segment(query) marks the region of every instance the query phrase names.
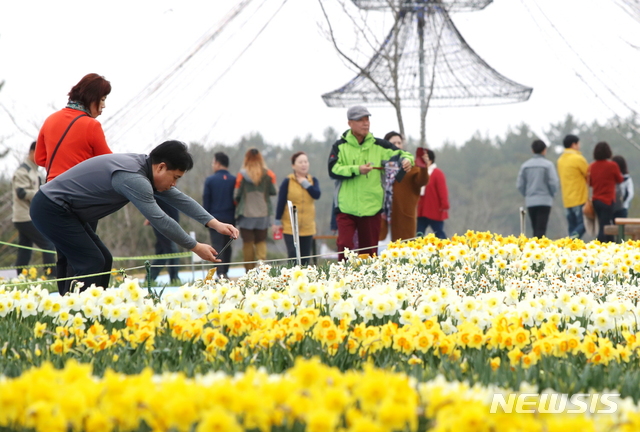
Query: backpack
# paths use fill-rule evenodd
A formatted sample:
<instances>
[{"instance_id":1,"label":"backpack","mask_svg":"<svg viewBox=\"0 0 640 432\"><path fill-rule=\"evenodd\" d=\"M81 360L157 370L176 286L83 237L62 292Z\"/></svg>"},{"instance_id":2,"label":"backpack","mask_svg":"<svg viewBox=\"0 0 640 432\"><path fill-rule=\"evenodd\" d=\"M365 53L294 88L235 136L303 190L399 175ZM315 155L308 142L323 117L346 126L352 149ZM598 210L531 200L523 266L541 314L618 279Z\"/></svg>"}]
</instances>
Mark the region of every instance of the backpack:
<instances>
[{"instance_id":1,"label":"backpack","mask_svg":"<svg viewBox=\"0 0 640 432\"><path fill-rule=\"evenodd\" d=\"M614 212L623 209L623 205L628 197L628 189L626 184L629 176L624 174L624 181L616 185L616 195L614 205Z\"/></svg>"}]
</instances>

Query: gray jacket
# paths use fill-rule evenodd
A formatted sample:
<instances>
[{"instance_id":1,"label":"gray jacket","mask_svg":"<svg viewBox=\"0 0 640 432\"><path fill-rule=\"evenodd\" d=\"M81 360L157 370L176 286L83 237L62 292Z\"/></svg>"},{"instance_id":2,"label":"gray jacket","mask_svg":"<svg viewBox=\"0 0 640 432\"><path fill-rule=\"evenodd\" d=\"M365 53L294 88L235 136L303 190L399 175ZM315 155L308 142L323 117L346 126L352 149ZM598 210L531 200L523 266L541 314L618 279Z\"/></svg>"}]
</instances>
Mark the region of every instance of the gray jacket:
<instances>
[{"instance_id":1,"label":"gray jacket","mask_svg":"<svg viewBox=\"0 0 640 432\"><path fill-rule=\"evenodd\" d=\"M554 164L541 155L536 154L530 159L523 163L520 168L517 180L517 187L520 192L525 198L525 203L526 207L542 206L552 206L553 202L553 198L557 192L559 187L559 179Z\"/></svg>"},{"instance_id":2,"label":"gray jacket","mask_svg":"<svg viewBox=\"0 0 640 432\"><path fill-rule=\"evenodd\" d=\"M158 205L155 200L159 199L204 225L214 218L195 201L174 187L162 192L156 191L153 185L153 178L151 162L145 154L107 154L94 157L80 163L41 187L40 191L52 201L64 208L83 222L96 221L117 211L129 202L134 204L151 224L155 228L165 236L181 246L190 249L196 247L196 241L187 234L176 221L167 215Z\"/></svg>"},{"instance_id":3,"label":"gray jacket","mask_svg":"<svg viewBox=\"0 0 640 432\"><path fill-rule=\"evenodd\" d=\"M42 183L42 179L38 170L38 166L27 157L25 160L18 168L15 172L12 179L13 201L13 213L12 222L26 222L31 221L29 212L31 200L38 191Z\"/></svg>"}]
</instances>

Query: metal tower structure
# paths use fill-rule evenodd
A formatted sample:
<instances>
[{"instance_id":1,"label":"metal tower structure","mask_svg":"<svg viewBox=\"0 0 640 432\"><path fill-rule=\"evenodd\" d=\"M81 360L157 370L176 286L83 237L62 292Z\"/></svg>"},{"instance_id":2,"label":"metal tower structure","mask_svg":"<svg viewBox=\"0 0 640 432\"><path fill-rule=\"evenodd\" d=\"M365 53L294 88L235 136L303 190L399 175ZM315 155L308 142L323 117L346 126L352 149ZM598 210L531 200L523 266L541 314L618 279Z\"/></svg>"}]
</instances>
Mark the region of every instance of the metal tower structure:
<instances>
[{"instance_id":1,"label":"metal tower structure","mask_svg":"<svg viewBox=\"0 0 640 432\"><path fill-rule=\"evenodd\" d=\"M391 104L397 111L404 107L421 107L421 146L426 145L425 128L425 118L429 106L445 107L460 106L473 106L520 102L529 99L532 90L505 77L491 67L473 51L456 28L449 15L449 11L468 11L484 9L493 0L352 0L355 5L362 9L375 10L393 10L396 14L396 21L381 46L360 73L345 85L321 96L329 107L344 107L362 103L372 106L383 106Z\"/></svg>"}]
</instances>

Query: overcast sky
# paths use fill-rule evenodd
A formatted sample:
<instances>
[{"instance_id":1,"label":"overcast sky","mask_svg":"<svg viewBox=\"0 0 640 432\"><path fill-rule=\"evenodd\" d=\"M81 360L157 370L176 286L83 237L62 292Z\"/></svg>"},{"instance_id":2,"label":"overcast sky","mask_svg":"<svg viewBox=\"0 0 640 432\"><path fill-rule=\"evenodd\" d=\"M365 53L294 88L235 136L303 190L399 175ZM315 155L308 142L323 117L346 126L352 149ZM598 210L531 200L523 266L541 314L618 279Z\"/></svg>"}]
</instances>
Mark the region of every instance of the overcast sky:
<instances>
[{"instance_id":1,"label":"overcast sky","mask_svg":"<svg viewBox=\"0 0 640 432\"><path fill-rule=\"evenodd\" d=\"M112 82L113 89L100 120L107 132L107 140L114 151L146 152L164 139L232 144L251 132L260 132L268 143L288 145L295 138L311 134L320 139L326 127L346 130L346 109L326 107L320 95L342 86L356 75L346 67L322 32L326 25L317 0L252 0L236 17L225 24L225 20L242 1L137 0L101 2L26 0L0 3L0 81L6 81L0 95L0 149L9 147L13 152L2 164L13 170L46 117L66 104L68 90L86 73L97 72ZM640 23L624 12L616 0L496 0L483 11L452 14L453 21L468 43L490 66L509 79L534 88L529 102L485 107L431 109L427 118L427 144L436 149L446 141L461 144L478 131L484 136L502 136L508 129L526 121L542 138L549 124L562 121L569 112L582 121L603 121L615 115L625 117L639 108ZM398 128L392 108L372 108L372 131L377 137ZM404 112L407 135L419 138L418 109L408 109ZM217 31L216 39L176 70L204 37ZM334 13L335 25L345 28L349 21ZM157 83L155 93L147 86Z\"/></svg>"}]
</instances>

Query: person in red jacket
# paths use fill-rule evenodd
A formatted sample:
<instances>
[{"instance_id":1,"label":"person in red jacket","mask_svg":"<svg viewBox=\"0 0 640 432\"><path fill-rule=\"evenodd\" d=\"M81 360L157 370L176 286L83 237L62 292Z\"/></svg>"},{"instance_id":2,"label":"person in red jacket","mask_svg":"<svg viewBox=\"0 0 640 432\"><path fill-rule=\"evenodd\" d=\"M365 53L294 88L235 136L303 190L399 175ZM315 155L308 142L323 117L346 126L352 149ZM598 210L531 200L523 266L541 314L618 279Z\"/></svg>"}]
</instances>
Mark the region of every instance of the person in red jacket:
<instances>
[{"instance_id":1,"label":"person in red jacket","mask_svg":"<svg viewBox=\"0 0 640 432\"><path fill-rule=\"evenodd\" d=\"M588 175L589 185L593 188L592 197L593 206L598 219L599 227L597 238L600 242L614 241L613 236L608 236L604 234L604 227L612 223L616 193L616 185L624 181L618 164L610 160L612 156L612 152L610 146L605 142L600 142L595 146L593 154L595 160L589 167Z\"/></svg>"},{"instance_id":2,"label":"person in red jacket","mask_svg":"<svg viewBox=\"0 0 640 432\"><path fill-rule=\"evenodd\" d=\"M35 156L36 164L45 168L47 175L47 182L81 162L95 156L112 153L106 142L105 136L100 123L96 119L105 107L105 100L111 89L110 83L103 77L92 72L83 77L68 93L69 98L67 106L48 117L41 128L38 135Z\"/></svg>"},{"instance_id":3,"label":"person in red jacket","mask_svg":"<svg viewBox=\"0 0 640 432\"><path fill-rule=\"evenodd\" d=\"M446 235L444 231L444 221L448 218L449 202L445 174L435 165L435 155L433 151L428 149L423 157L428 167L429 177L429 182L423 189L418 205L417 231L417 235L425 235L428 227L431 227L437 237L441 239L445 239Z\"/></svg>"}]
</instances>

